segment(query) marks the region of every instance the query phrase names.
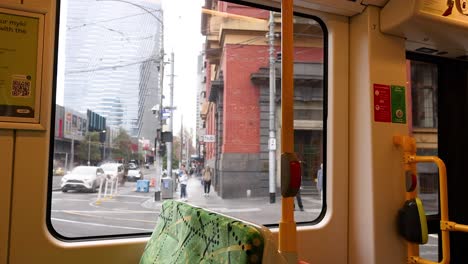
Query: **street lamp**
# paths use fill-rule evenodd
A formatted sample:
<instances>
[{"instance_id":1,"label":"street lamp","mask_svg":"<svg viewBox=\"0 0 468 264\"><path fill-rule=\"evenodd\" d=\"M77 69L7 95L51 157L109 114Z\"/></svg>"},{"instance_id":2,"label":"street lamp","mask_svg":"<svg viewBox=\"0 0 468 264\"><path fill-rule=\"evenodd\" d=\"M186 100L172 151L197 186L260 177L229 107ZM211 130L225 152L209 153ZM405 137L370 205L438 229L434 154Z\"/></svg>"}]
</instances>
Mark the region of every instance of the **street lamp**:
<instances>
[{"instance_id":1,"label":"street lamp","mask_svg":"<svg viewBox=\"0 0 468 264\"><path fill-rule=\"evenodd\" d=\"M90 166L90 142L91 134L92 133L88 132L88 158L87 165Z\"/></svg>"},{"instance_id":2,"label":"street lamp","mask_svg":"<svg viewBox=\"0 0 468 264\"><path fill-rule=\"evenodd\" d=\"M90 161L91 145L91 132L88 132L88 156L87 165L89 166L91 165ZM102 155L102 160L104 160L105 156L105 140L103 143L104 151L104 155ZM103 130L98 133L102 134L100 133L106 133L106 130Z\"/></svg>"}]
</instances>

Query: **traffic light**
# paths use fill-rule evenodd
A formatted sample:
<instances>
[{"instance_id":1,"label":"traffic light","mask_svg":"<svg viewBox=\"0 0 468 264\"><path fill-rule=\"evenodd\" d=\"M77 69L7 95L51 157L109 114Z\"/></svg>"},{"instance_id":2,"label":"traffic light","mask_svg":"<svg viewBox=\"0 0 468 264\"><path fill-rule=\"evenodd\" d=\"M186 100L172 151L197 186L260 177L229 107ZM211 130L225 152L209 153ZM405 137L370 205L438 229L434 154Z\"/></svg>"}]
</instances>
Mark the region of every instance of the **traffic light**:
<instances>
[{"instance_id":1,"label":"traffic light","mask_svg":"<svg viewBox=\"0 0 468 264\"><path fill-rule=\"evenodd\" d=\"M164 144L160 144L158 149L158 153L160 156L164 156L166 153L166 145Z\"/></svg>"},{"instance_id":2,"label":"traffic light","mask_svg":"<svg viewBox=\"0 0 468 264\"><path fill-rule=\"evenodd\" d=\"M164 142L171 142L173 141L173 137L172 132L162 132L161 135L161 141Z\"/></svg>"},{"instance_id":3,"label":"traffic light","mask_svg":"<svg viewBox=\"0 0 468 264\"><path fill-rule=\"evenodd\" d=\"M103 143L106 141L106 131L102 131L100 132L99 133L99 140L102 144Z\"/></svg>"}]
</instances>

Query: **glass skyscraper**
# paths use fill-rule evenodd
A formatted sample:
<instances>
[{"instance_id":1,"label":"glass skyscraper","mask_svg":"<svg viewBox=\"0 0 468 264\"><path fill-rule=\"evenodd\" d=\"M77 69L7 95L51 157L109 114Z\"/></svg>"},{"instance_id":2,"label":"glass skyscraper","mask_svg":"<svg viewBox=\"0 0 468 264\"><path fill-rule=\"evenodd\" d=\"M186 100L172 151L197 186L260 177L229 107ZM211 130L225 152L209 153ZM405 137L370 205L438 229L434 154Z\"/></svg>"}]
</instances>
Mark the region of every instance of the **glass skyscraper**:
<instances>
[{"instance_id":1,"label":"glass skyscraper","mask_svg":"<svg viewBox=\"0 0 468 264\"><path fill-rule=\"evenodd\" d=\"M124 128L132 137L154 138L155 132L156 118L151 112L151 108L160 102L159 80L160 50L162 27L162 16L160 0L68 0L62 2L62 21L66 22L65 28L61 25L60 37L61 45L65 51L62 71L64 75L62 83L58 82L59 89L63 85L63 105L84 114L89 109L107 118L107 126Z\"/></svg>"}]
</instances>

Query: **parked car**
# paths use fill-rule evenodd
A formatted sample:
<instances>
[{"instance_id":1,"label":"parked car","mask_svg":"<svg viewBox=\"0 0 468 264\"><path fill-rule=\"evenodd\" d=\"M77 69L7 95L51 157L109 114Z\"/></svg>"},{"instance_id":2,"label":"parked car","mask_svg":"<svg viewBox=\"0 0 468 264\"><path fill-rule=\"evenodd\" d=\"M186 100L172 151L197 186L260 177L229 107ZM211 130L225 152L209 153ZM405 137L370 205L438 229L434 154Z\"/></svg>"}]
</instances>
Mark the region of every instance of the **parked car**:
<instances>
[{"instance_id":1,"label":"parked car","mask_svg":"<svg viewBox=\"0 0 468 264\"><path fill-rule=\"evenodd\" d=\"M124 184L126 180L126 172L123 164L119 163L105 163L100 166L104 171L105 174L111 178L117 178L120 185L124 185Z\"/></svg>"},{"instance_id":2,"label":"parked car","mask_svg":"<svg viewBox=\"0 0 468 264\"><path fill-rule=\"evenodd\" d=\"M129 162L128 167L130 170L132 169L136 169L139 167L134 163L130 163Z\"/></svg>"},{"instance_id":3,"label":"parked car","mask_svg":"<svg viewBox=\"0 0 468 264\"><path fill-rule=\"evenodd\" d=\"M137 169L130 169L129 168L127 177L128 181L134 181L141 180L143 179L143 175L140 169L136 168Z\"/></svg>"},{"instance_id":4,"label":"parked car","mask_svg":"<svg viewBox=\"0 0 468 264\"><path fill-rule=\"evenodd\" d=\"M61 188L62 192L66 192L70 190L86 191L95 192L99 185L99 178L104 176L104 170L99 167L93 166L77 166L68 174L62 177L61 182Z\"/></svg>"}]
</instances>

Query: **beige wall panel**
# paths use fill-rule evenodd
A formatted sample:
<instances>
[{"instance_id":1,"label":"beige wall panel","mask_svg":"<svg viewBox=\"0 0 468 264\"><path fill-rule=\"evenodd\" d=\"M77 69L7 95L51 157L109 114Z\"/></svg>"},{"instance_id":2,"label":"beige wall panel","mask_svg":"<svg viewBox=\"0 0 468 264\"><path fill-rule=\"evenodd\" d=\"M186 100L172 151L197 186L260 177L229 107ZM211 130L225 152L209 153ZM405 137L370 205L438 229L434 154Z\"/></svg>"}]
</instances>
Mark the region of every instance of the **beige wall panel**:
<instances>
[{"instance_id":1,"label":"beige wall panel","mask_svg":"<svg viewBox=\"0 0 468 264\"><path fill-rule=\"evenodd\" d=\"M7 259L8 255L9 239L10 216L11 194L13 172L12 171L14 144L14 132L11 130L0 130L0 213L0 264L4 264L8 263Z\"/></svg>"},{"instance_id":2,"label":"beige wall panel","mask_svg":"<svg viewBox=\"0 0 468 264\"><path fill-rule=\"evenodd\" d=\"M384 264L405 263L406 257L406 244L398 234L396 224L396 217L398 210L404 201L404 185L400 150L393 145L393 135L408 135L408 124L387 123L374 121L374 103L373 84L380 84L405 86L406 80L404 39L383 35L379 29L379 9L375 7L368 7L363 14L351 18L350 100L350 187L349 208L350 212L349 227L350 232L349 245L349 264L369 263Z\"/></svg>"}]
</instances>

